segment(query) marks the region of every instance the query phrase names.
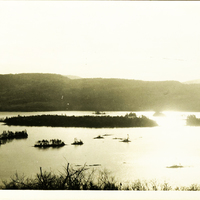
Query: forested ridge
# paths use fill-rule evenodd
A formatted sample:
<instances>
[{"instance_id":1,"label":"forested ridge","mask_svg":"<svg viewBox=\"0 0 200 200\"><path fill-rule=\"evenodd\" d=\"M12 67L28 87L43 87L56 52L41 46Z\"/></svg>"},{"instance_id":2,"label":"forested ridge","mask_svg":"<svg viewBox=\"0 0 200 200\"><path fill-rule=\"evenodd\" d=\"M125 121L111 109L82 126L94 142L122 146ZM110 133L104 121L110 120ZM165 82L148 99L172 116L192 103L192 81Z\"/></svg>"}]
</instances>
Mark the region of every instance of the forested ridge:
<instances>
[{"instance_id":1,"label":"forested ridge","mask_svg":"<svg viewBox=\"0 0 200 200\"><path fill-rule=\"evenodd\" d=\"M0 111L45 111L64 110L113 111L138 111L159 110L196 111L200 111L200 105L199 101L200 97L200 84L185 84L175 81L144 81L138 80L116 79L91 78L85 79L70 79L65 76L54 74L9 74L5 75L0 75Z\"/></svg>"}]
</instances>

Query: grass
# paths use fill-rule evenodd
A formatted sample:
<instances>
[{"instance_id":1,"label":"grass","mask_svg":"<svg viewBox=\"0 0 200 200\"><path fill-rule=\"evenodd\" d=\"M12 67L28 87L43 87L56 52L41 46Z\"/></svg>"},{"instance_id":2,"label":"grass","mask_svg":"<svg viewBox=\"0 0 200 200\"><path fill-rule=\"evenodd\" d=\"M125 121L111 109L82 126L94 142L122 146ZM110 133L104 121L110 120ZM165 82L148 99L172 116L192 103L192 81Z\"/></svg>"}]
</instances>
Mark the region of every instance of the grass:
<instances>
[{"instance_id":1,"label":"grass","mask_svg":"<svg viewBox=\"0 0 200 200\"><path fill-rule=\"evenodd\" d=\"M179 187L172 187L169 183L165 182L163 183L159 183L155 180L149 181L134 180L133 182L129 183L121 183L116 181L110 174L107 170L88 170L86 165L79 167L73 167L68 163L66 167L64 167L64 171L57 174L51 173L53 172L42 171L42 168L40 168L40 173L36 174L34 178L27 178L24 176L18 176L17 172L8 182L4 180L1 189L8 190L121 190L144 191L200 191L200 185L196 184L193 184L188 187L183 186Z\"/></svg>"}]
</instances>

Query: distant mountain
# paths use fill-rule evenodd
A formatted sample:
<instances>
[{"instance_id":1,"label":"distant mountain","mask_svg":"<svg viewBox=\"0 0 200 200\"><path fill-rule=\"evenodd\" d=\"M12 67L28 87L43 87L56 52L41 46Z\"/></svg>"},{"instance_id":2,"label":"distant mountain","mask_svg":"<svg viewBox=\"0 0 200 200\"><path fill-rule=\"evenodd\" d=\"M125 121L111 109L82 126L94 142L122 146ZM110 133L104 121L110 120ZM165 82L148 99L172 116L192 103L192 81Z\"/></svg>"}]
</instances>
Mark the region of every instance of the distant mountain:
<instances>
[{"instance_id":1,"label":"distant mountain","mask_svg":"<svg viewBox=\"0 0 200 200\"><path fill-rule=\"evenodd\" d=\"M200 84L200 79L196 79L198 80L194 80L183 82L185 84Z\"/></svg>"},{"instance_id":2,"label":"distant mountain","mask_svg":"<svg viewBox=\"0 0 200 200\"><path fill-rule=\"evenodd\" d=\"M185 84L175 81L142 81L138 80L116 79L91 78L71 79L65 76L54 74L39 74L14 74L0 75L0 111L44 111L67 110L73 110L104 111L146 111L150 110L155 111L171 110L188 111L200 111L200 105L199 101L200 97L200 84Z\"/></svg>"}]
</instances>

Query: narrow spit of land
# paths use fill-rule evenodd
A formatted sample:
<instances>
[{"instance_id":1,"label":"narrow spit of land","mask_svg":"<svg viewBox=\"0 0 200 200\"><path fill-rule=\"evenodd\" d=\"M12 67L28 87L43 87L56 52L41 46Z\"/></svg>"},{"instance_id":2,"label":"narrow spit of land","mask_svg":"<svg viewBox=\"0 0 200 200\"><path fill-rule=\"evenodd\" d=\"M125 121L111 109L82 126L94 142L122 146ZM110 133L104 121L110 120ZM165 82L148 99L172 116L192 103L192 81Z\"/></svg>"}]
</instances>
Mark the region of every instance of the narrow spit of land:
<instances>
[{"instance_id":1,"label":"narrow spit of land","mask_svg":"<svg viewBox=\"0 0 200 200\"><path fill-rule=\"evenodd\" d=\"M41 126L60 127L80 127L97 128L101 128L128 127L152 127L157 126L156 122L144 116L138 117L136 115L132 116L132 114L128 114L124 116L75 116L53 115L44 115L26 116L22 116L7 118L3 121L8 125L30 126Z\"/></svg>"}]
</instances>

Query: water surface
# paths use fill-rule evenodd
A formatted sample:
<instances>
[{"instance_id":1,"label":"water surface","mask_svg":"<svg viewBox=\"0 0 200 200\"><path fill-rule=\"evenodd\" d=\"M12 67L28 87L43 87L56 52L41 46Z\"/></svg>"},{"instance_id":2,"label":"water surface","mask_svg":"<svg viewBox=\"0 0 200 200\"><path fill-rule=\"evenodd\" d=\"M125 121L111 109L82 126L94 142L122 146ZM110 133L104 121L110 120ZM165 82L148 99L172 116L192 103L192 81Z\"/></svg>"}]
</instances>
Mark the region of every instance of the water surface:
<instances>
[{"instance_id":1,"label":"water surface","mask_svg":"<svg viewBox=\"0 0 200 200\"><path fill-rule=\"evenodd\" d=\"M39 172L39 168L57 173L62 170L68 162L74 165L98 165L89 168L102 169L107 169L118 181L128 183L137 179L146 180L155 180L162 183L166 181L173 185L189 185L193 183L200 183L199 176L200 178L200 127L190 127L185 125L185 120L188 115L193 114L200 118L200 113L172 112L164 112L165 117L153 117L154 112L135 112L139 116L144 115L152 119L156 120L159 125L158 127L148 128L76 128L41 127L9 126L0 123L0 134L3 130L18 131L26 129L29 135L27 139L14 140L0 146L0 179L5 180L16 173L30 177ZM0 112L0 118L21 115L59 114L80 116L83 115L94 115L94 112L65 111L60 112ZM61 148L38 149L33 147L35 142L44 139L62 139L67 145ZM75 138L80 139L85 143L81 146L75 146L71 145ZM112 138L126 138L128 133L131 143L124 143ZM105 113L113 116L120 115L124 115L129 112L107 112ZM103 139L92 139L97 136L107 134ZM183 167L172 167L177 165Z\"/></svg>"}]
</instances>

